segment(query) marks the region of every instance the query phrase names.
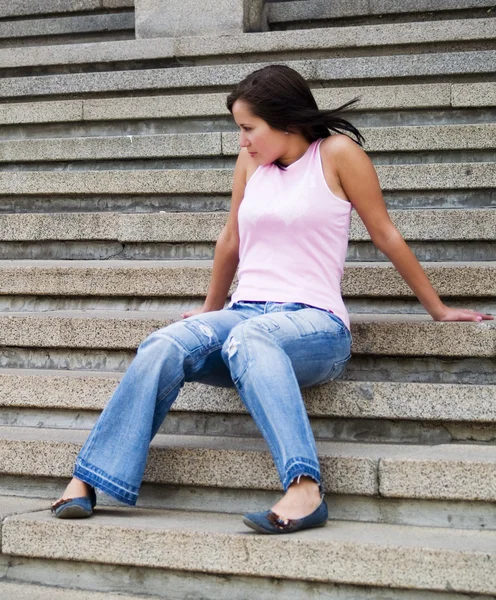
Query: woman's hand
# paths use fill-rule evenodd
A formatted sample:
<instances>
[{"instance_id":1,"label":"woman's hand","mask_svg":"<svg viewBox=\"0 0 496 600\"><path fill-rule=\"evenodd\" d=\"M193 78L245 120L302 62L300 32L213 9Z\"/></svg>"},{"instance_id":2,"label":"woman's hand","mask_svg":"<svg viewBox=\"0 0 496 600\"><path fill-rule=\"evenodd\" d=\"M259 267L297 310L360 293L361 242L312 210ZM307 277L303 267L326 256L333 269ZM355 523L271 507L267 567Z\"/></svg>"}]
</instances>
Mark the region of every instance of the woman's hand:
<instances>
[{"instance_id":1,"label":"woman's hand","mask_svg":"<svg viewBox=\"0 0 496 600\"><path fill-rule=\"evenodd\" d=\"M185 319L192 316L205 312L208 312L202 307L200 308L194 309L181 314L181 318Z\"/></svg>"},{"instance_id":2,"label":"woman's hand","mask_svg":"<svg viewBox=\"0 0 496 600\"><path fill-rule=\"evenodd\" d=\"M456 309L444 306L438 314L432 315L434 320L446 322L449 321L472 321L479 322L483 320L492 320L495 318L491 315L468 309Z\"/></svg>"}]
</instances>

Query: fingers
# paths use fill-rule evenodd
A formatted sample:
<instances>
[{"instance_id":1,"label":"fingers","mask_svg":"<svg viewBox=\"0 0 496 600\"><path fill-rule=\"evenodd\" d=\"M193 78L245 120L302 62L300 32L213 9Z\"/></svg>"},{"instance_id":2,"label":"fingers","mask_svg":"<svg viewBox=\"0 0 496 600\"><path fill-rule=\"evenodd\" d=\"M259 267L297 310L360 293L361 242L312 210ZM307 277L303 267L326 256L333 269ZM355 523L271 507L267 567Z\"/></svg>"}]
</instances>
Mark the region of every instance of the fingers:
<instances>
[{"instance_id":1,"label":"fingers","mask_svg":"<svg viewBox=\"0 0 496 600\"><path fill-rule=\"evenodd\" d=\"M448 309L448 313L444 315L443 321L459 321L480 322L484 320L493 320L494 316L489 314L478 312L474 310L470 309Z\"/></svg>"},{"instance_id":2,"label":"fingers","mask_svg":"<svg viewBox=\"0 0 496 600\"><path fill-rule=\"evenodd\" d=\"M476 322L479 322L483 320L493 320L494 318L493 316L485 313L481 313L473 310L468 310L463 312L468 316L468 320Z\"/></svg>"}]
</instances>

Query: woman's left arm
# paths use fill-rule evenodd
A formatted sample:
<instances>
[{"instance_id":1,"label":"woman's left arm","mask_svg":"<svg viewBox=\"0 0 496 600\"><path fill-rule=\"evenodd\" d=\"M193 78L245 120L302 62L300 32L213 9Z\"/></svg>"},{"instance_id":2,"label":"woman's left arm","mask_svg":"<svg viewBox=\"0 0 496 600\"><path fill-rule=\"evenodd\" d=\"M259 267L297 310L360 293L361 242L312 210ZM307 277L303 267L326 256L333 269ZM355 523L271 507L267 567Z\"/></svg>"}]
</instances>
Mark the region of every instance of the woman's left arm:
<instances>
[{"instance_id":1,"label":"woman's left arm","mask_svg":"<svg viewBox=\"0 0 496 600\"><path fill-rule=\"evenodd\" d=\"M325 154L332 155L332 163L338 175L341 187L363 221L375 246L388 257L430 315L437 321L480 321L484 319L494 319L490 315L466 309L456 309L446 306L440 299L414 254L403 239L389 217L375 169L369 157L356 143L346 136L340 135L333 140L332 149L330 143Z\"/></svg>"}]
</instances>

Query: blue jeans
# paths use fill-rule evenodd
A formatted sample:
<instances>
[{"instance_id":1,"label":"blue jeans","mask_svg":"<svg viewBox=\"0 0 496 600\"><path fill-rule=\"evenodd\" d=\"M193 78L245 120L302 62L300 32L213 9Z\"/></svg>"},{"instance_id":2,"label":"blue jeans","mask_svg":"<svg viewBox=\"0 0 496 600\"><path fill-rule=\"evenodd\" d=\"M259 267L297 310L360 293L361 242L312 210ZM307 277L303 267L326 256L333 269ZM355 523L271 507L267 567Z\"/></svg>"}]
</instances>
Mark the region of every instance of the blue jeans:
<instances>
[{"instance_id":1,"label":"blue jeans","mask_svg":"<svg viewBox=\"0 0 496 600\"><path fill-rule=\"evenodd\" d=\"M198 314L153 332L139 345L137 354L91 432L76 461L74 476L131 506L136 503L144 472L150 443L186 381L196 381L223 387L235 387L264 437L273 456L284 490L299 476L309 476L321 485L319 464L314 438L299 387L315 386L338 378L350 357L351 335L344 323L331 312L299 303L237 302L222 310Z\"/></svg>"}]
</instances>

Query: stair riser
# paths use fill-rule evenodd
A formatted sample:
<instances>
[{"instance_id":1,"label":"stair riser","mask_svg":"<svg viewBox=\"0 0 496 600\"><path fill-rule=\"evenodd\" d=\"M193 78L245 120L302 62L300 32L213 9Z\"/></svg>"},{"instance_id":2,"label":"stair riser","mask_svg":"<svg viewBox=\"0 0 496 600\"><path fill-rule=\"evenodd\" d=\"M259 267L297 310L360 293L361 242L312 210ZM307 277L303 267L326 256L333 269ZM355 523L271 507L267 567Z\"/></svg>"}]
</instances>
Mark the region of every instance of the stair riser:
<instances>
[{"instance_id":1,"label":"stair riser","mask_svg":"<svg viewBox=\"0 0 496 600\"><path fill-rule=\"evenodd\" d=\"M146 593L165 600L190 600L195 597L204 600L245 600L252 597L276 600L299 600L306 598L313 600L324 597L330 600L468 600L467 595L450 592L433 592L381 587L368 587L316 582L301 582L294 580L233 575L219 575L197 572L193 574L189 572L134 566L111 565L78 561L49 560L3 555L0 560L12 580L54 585L85 590L97 590L105 593L140 594ZM494 596L479 596L477 600L493 600Z\"/></svg>"},{"instance_id":2,"label":"stair riser","mask_svg":"<svg viewBox=\"0 0 496 600\"><path fill-rule=\"evenodd\" d=\"M329 508L329 519L338 520L430 527L440 527L453 529L496 530L496 519L493 503L479 502L406 499L343 495L328 493L326 497ZM279 500L282 494L278 491L228 489L207 487L174 486L163 484L143 483L137 505L139 508L203 511L241 514L250 510L265 510ZM7 496L20 496L45 499L47 508L54 499L59 497L67 483L67 479L44 477L27 477L12 475L1 475L0 494ZM123 506L108 496L98 493L98 507Z\"/></svg>"},{"instance_id":3,"label":"stair riser","mask_svg":"<svg viewBox=\"0 0 496 600\"><path fill-rule=\"evenodd\" d=\"M230 206L230 198L225 194L199 194L193 195L169 194L139 196L135 194L109 195L95 195L77 196L73 194L66 194L59 196L45 196L33 194L28 196L0 196L0 214L19 213L99 212L131 212L148 213L160 211L183 212L209 212L213 211L226 212ZM488 188L480 190L454 190L430 191L426 190L406 191L382 191L387 205L391 209L402 209L407 205L413 208L491 208L496 206L496 190Z\"/></svg>"},{"instance_id":4,"label":"stair riser","mask_svg":"<svg viewBox=\"0 0 496 600\"><path fill-rule=\"evenodd\" d=\"M70 261L60 265L28 263L11 267L10 261L0 263L0 286L4 295L75 296L165 298L187 298L198 297L203 299L206 295L211 275L211 263L193 262L184 268L175 263L135 263L130 266L128 262L107 266L90 263L86 266L83 260L72 265ZM424 263L423 268L440 296L460 298L467 296L473 301L479 297L483 299L496 295L496 267L492 262L458 263ZM389 263L351 263L345 266L341 289L344 298L397 298L412 297L413 293ZM236 287L236 279L231 288L231 293Z\"/></svg>"},{"instance_id":5,"label":"stair riser","mask_svg":"<svg viewBox=\"0 0 496 600\"><path fill-rule=\"evenodd\" d=\"M0 242L0 260L122 260L195 260L214 259L215 243L136 243L68 241L52 242ZM477 242L421 242L409 241L408 244L419 261L496 261L496 247L493 241ZM346 262L361 261L387 262L386 257L370 243L349 243Z\"/></svg>"},{"instance_id":6,"label":"stair riser","mask_svg":"<svg viewBox=\"0 0 496 600\"><path fill-rule=\"evenodd\" d=\"M459 383L471 385L496 385L496 371L494 358L448 358L426 357L421 358L376 356L364 356L354 355L347 366L344 378L353 381L383 381L437 383ZM44 348L35 343L32 347L4 346L0 355L0 368L31 369L72 369L82 371L105 371L121 373L127 369L134 356L133 351L120 351L108 349L90 349Z\"/></svg>"},{"instance_id":7,"label":"stair riser","mask_svg":"<svg viewBox=\"0 0 496 600\"><path fill-rule=\"evenodd\" d=\"M6 162L0 163L0 172L6 172L40 171L47 172L64 170L66 172L97 171L118 171L180 169L190 170L199 169L233 169L235 165L235 157L230 157L219 156L210 158L175 158L159 159L161 158L118 160L101 160L89 161L85 160L38 162ZM374 165L415 165L449 163L491 163L494 159L494 150L482 150L480 151L457 151L405 153L401 152L393 153L368 153Z\"/></svg>"},{"instance_id":8,"label":"stair riser","mask_svg":"<svg viewBox=\"0 0 496 600\"><path fill-rule=\"evenodd\" d=\"M276 2L269 0L268 9L268 17L273 29L278 29L308 27L316 27L323 23L340 24L356 23L360 24L373 23L399 22L440 20L458 18L462 15L466 18L486 17L491 4L488 0L463 1L421 2L393 3L382 0L376 0L371 3L362 0L351 4L341 0L330 5L314 0L309 0L305 2Z\"/></svg>"},{"instance_id":9,"label":"stair riser","mask_svg":"<svg viewBox=\"0 0 496 600\"><path fill-rule=\"evenodd\" d=\"M201 307L203 303L201 297L191 297L187 296L163 298L159 297L116 297L112 298L95 296L75 297L67 296L43 296L9 295L0 297L0 310L7 312L29 312L35 310L107 310L111 311L118 310L158 311L167 310L177 311L178 316L183 311ZM411 314L426 315L425 311L415 298L408 299L398 298L360 298L346 297L346 305L350 313L359 315L366 314ZM496 303L494 297L462 298L446 296L445 301L453 308L466 308L496 315Z\"/></svg>"},{"instance_id":10,"label":"stair riser","mask_svg":"<svg viewBox=\"0 0 496 600\"><path fill-rule=\"evenodd\" d=\"M407 421L383 421L371 419L336 419L312 418L311 422L315 438L328 441L409 444L444 444L454 442L464 442L496 444L496 424L438 423ZM231 415L171 412L167 417L158 433L174 435L195 435L260 437L260 433L253 420L249 415ZM99 413L79 410L75 411L54 410L12 409L0 408L0 426L39 427L85 430L89 430L96 423Z\"/></svg>"},{"instance_id":11,"label":"stair riser","mask_svg":"<svg viewBox=\"0 0 496 600\"><path fill-rule=\"evenodd\" d=\"M284 21L279 17L275 20L270 19L270 28L274 31L292 31L322 28L327 28L353 26L366 26L392 24L397 24L425 22L458 19L483 19L488 17L487 8L474 8L458 10L446 10L441 12L434 7L433 11L420 14L417 12L411 12L399 14L379 14L367 16L345 16L338 18L327 19L320 15L310 20L305 19Z\"/></svg>"},{"instance_id":12,"label":"stair riser","mask_svg":"<svg viewBox=\"0 0 496 600\"><path fill-rule=\"evenodd\" d=\"M244 77L265 63L244 63L239 65L171 68L99 73L68 74L64 76L50 75L34 77L6 78L1 81L0 90L4 97L19 98L31 98L38 96L57 98L67 94L128 93L133 90L162 92L166 90L178 92L185 90L219 91L234 87ZM288 61L288 65L299 71L310 82L338 86L346 82L352 85L359 85L366 81L370 84L378 80L385 84L418 83L420 76L427 82L472 82L490 79L496 51L470 52L430 54L413 59L408 55L329 59L310 61Z\"/></svg>"}]
</instances>

